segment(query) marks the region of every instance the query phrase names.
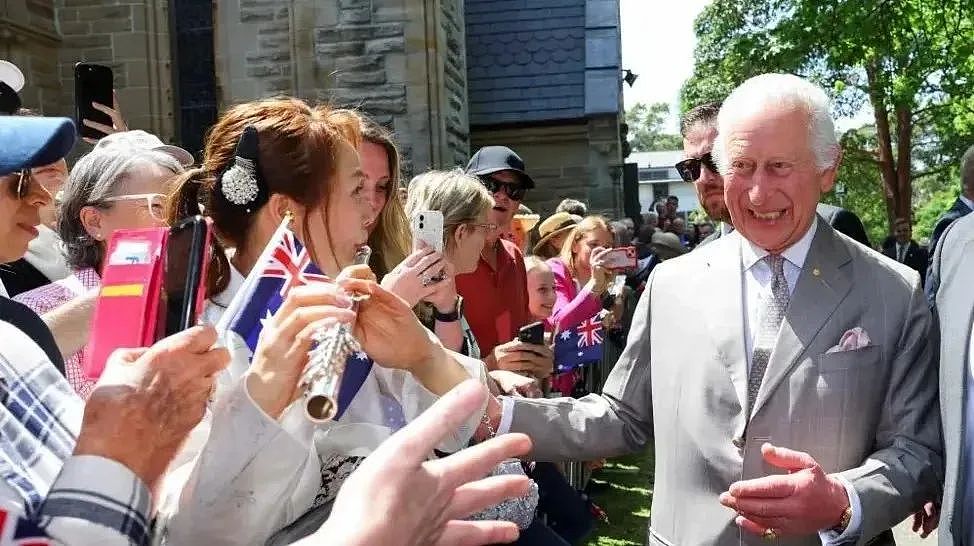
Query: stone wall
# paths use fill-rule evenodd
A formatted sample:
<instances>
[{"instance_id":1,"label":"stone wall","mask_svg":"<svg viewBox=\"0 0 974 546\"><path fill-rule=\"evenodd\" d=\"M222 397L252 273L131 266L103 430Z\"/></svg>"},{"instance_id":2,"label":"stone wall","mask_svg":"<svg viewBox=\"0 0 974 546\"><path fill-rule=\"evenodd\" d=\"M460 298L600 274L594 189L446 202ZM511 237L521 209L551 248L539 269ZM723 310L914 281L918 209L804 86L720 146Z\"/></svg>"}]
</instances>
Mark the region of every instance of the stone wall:
<instances>
[{"instance_id":1,"label":"stone wall","mask_svg":"<svg viewBox=\"0 0 974 546\"><path fill-rule=\"evenodd\" d=\"M25 74L28 82L21 94L24 105L47 114L69 114L71 109L70 104L61 104L62 93L57 60L62 41L57 29L54 0L8 0L0 4L0 58L14 62Z\"/></svg>"},{"instance_id":2,"label":"stone wall","mask_svg":"<svg viewBox=\"0 0 974 546\"><path fill-rule=\"evenodd\" d=\"M529 175L535 180L537 188L527 193L524 204L543 217L552 214L560 201L565 198L573 198L588 203L590 212L615 217L622 215L622 165L619 156L618 120L612 116L602 116L576 122L555 125L476 130L471 136L471 146L473 150L489 145L504 145L511 148L523 158Z\"/></svg>"},{"instance_id":3,"label":"stone wall","mask_svg":"<svg viewBox=\"0 0 974 546\"><path fill-rule=\"evenodd\" d=\"M216 52L218 86L223 105L278 94L294 95L310 101L360 108L394 130L399 137L408 173L431 167L451 166L463 161L467 155L466 81L463 50L462 0L334 0L330 1L296 0L290 3L279 0L232 0L220 2L217 13Z\"/></svg>"}]
</instances>

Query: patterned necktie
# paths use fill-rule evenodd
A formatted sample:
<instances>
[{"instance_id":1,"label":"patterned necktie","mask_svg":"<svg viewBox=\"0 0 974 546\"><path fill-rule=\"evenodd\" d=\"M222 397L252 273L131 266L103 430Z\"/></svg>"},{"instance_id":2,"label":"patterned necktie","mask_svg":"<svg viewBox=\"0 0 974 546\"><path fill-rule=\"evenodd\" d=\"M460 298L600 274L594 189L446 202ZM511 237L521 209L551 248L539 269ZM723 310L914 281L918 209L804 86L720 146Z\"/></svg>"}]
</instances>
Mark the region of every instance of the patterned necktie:
<instances>
[{"instance_id":1,"label":"patterned necktie","mask_svg":"<svg viewBox=\"0 0 974 546\"><path fill-rule=\"evenodd\" d=\"M779 255L768 255L764 259L769 265L772 272L771 287L771 297L767 299L760 319L760 327L754 343L751 365L748 380L747 402L748 414L750 416L762 382L782 322L790 300L790 296L787 282L783 270L784 259Z\"/></svg>"}]
</instances>

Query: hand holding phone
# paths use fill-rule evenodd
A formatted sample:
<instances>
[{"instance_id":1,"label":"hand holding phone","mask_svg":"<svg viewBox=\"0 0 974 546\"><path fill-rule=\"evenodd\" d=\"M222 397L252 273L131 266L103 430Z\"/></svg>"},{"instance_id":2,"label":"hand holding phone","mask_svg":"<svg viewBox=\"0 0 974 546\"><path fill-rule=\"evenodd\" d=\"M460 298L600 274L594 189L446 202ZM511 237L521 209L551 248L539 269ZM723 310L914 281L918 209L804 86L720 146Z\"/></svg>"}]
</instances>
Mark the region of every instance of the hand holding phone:
<instances>
[{"instance_id":1,"label":"hand holding phone","mask_svg":"<svg viewBox=\"0 0 974 546\"><path fill-rule=\"evenodd\" d=\"M75 115L79 134L84 138L96 140L107 135L104 131L86 125L83 121L87 120L105 128L114 128L114 121L110 115L94 107L92 103L98 103L105 106L114 106L113 91L114 87L112 71L109 67L97 64L80 62L76 64L74 70L75 100Z\"/></svg>"}]
</instances>

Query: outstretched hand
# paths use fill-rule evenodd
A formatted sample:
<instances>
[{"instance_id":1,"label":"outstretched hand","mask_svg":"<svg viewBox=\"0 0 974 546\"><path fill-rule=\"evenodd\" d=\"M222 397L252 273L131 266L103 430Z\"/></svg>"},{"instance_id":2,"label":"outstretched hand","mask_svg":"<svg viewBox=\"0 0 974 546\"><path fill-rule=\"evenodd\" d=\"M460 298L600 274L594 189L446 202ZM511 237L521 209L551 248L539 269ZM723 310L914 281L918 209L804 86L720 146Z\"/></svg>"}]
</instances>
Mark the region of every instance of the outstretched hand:
<instances>
[{"instance_id":1,"label":"outstretched hand","mask_svg":"<svg viewBox=\"0 0 974 546\"><path fill-rule=\"evenodd\" d=\"M841 481L825 472L810 454L764 443L761 449L764 460L772 466L785 470L789 474L768 476L761 478L735 482L719 498L720 503L736 511L738 515L735 521L743 530L760 535L766 535L770 529L777 537L810 535L837 525L849 504L847 492Z\"/></svg>"}]
</instances>

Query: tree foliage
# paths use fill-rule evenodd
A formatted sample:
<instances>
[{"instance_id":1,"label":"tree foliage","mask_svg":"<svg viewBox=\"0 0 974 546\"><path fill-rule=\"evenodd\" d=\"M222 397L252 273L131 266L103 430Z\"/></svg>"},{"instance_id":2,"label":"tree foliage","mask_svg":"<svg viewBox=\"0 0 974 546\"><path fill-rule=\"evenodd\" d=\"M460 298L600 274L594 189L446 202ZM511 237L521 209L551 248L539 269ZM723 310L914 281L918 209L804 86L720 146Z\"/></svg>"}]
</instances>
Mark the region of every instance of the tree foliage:
<instances>
[{"instance_id":1,"label":"tree foliage","mask_svg":"<svg viewBox=\"0 0 974 546\"><path fill-rule=\"evenodd\" d=\"M648 105L641 103L637 103L625 112L626 123L628 124L632 150L638 152L653 151L676 150L682 149L682 138L678 135L664 133L663 126L670 112L670 106L665 103L656 103Z\"/></svg>"},{"instance_id":2,"label":"tree foliage","mask_svg":"<svg viewBox=\"0 0 974 546\"><path fill-rule=\"evenodd\" d=\"M714 0L701 14L694 25L698 40L693 77L684 86L682 98L684 108L707 101L724 99L734 87L747 78L764 72L791 72L814 80L832 93L836 115L850 117L865 110L873 112L871 127L842 136L845 165L841 174L868 177L847 182L847 200L869 183L877 184L877 191L862 189L861 198L880 196L887 226L898 216L912 217L912 208L918 196L913 182L925 178L941 184L933 192L955 185L947 176L965 148L974 142L974 15L968 0Z\"/></svg>"}]
</instances>

